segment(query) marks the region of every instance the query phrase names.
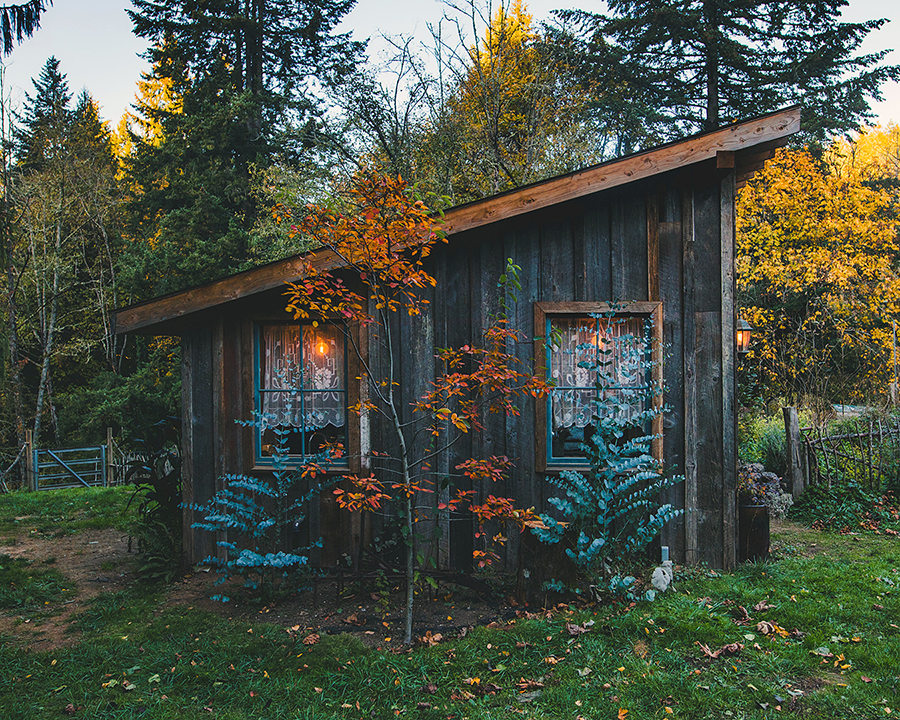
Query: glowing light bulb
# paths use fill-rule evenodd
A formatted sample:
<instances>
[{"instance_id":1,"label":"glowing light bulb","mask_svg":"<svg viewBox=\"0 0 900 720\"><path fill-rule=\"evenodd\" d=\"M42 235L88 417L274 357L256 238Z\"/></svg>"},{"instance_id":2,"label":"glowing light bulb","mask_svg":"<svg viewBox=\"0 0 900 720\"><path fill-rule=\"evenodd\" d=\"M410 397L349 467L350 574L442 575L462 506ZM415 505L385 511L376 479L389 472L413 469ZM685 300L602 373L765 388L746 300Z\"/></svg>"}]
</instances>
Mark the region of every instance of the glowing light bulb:
<instances>
[{"instance_id":1,"label":"glowing light bulb","mask_svg":"<svg viewBox=\"0 0 900 720\"><path fill-rule=\"evenodd\" d=\"M321 339L317 344L317 349L318 353L323 355L328 353L328 346L326 342Z\"/></svg>"}]
</instances>

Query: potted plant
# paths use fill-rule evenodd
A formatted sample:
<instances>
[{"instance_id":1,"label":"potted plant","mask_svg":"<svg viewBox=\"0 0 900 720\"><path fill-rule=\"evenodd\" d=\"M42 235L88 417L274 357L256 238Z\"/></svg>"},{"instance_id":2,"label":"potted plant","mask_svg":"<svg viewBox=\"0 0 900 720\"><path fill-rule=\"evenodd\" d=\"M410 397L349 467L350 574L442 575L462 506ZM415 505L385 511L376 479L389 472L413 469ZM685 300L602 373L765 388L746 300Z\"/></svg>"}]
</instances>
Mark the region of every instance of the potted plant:
<instances>
[{"instance_id":1,"label":"potted plant","mask_svg":"<svg viewBox=\"0 0 900 720\"><path fill-rule=\"evenodd\" d=\"M770 535L769 518L782 519L793 502L791 495L782 491L780 477L768 471L759 463L740 465L738 472L738 551L740 561L765 559L769 553Z\"/></svg>"}]
</instances>

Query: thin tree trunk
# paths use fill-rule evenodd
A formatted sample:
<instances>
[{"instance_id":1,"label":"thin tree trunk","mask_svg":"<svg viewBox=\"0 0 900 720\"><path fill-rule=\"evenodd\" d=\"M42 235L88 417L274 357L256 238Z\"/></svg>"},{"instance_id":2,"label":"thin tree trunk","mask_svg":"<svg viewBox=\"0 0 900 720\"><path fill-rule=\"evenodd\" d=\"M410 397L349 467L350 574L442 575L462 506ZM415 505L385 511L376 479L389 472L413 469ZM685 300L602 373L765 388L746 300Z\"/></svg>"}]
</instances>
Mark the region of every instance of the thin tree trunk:
<instances>
[{"instance_id":1,"label":"thin tree trunk","mask_svg":"<svg viewBox=\"0 0 900 720\"><path fill-rule=\"evenodd\" d=\"M704 18L706 27L705 62L707 95L706 100L706 115L705 130L712 130L719 127L719 59L718 36L719 32L716 0L704 0Z\"/></svg>"}]
</instances>

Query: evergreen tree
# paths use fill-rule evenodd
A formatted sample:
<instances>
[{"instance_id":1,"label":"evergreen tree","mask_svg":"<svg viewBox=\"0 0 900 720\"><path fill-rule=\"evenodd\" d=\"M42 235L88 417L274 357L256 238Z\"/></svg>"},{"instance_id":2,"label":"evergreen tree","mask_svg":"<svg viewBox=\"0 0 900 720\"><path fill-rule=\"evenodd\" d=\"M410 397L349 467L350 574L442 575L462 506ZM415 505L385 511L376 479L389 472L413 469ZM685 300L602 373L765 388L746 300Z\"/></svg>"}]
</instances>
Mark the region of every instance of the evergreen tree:
<instances>
[{"instance_id":1,"label":"evergreen tree","mask_svg":"<svg viewBox=\"0 0 900 720\"><path fill-rule=\"evenodd\" d=\"M856 129L861 121L871 117L870 102L881 98L880 86L886 81L900 79L900 66L883 66L879 63L888 51L860 55L859 49L866 36L887 22L883 19L857 23L841 22L840 13L847 0L638 0L608 0L610 15L570 11L560 14L579 23L581 42L599 47L613 47L610 55L600 58L601 67L609 67L608 58L621 63L615 70L623 72L632 96L639 104L660 110L660 125L668 137L713 128L795 102L803 103L803 126L810 138L821 141L833 133Z\"/></svg>"},{"instance_id":2,"label":"evergreen tree","mask_svg":"<svg viewBox=\"0 0 900 720\"><path fill-rule=\"evenodd\" d=\"M254 224L256 211L251 192L251 170L268 167L277 156L301 156L310 151L321 122L319 107L322 95L310 86L329 87L349 68L361 46L331 32L353 4L353 0L209 0L199 3L182 0L136 0L132 17L136 34L156 43L147 55L154 63L148 86L164 84L171 103L138 102L145 123L155 127L153 135L134 133L132 154L125 165L133 191L128 210L130 234L138 241L132 267L135 279L152 278L142 289L145 294L167 291L215 278L246 266L250 251L249 233Z\"/></svg>"},{"instance_id":3,"label":"evergreen tree","mask_svg":"<svg viewBox=\"0 0 900 720\"><path fill-rule=\"evenodd\" d=\"M15 44L32 35L40 26L40 15L52 4L52 0L30 0L24 3L0 6L0 36L2 36L2 55L8 55L13 49Z\"/></svg>"}]
</instances>

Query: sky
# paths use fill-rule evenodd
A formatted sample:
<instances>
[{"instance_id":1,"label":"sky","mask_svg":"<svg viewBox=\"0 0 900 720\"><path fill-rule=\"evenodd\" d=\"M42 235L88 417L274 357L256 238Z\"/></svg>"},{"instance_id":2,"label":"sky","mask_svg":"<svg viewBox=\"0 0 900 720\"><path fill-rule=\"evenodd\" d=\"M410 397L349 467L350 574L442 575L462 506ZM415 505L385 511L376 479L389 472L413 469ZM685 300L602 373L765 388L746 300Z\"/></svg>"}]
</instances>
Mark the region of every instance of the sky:
<instances>
[{"instance_id":1,"label":"sky","mask_svg":"<svg viewBox=\"0 0 900 720\"><path fill-rule=\"evenodd\" d=\"M32 78L37 78L48 57L55 54L74 94L86 87L100 105L102 117L114 126L133 101L137 80L148 65L140 56L147 45L131 33L131 22L124 8L131 5L127 0L56 0L42 18L41 27L32 38L27 39L4 59L3 93L12 100L13 108L21 107L26 92L33 94ZM440 0L360 0L340 29L352 32L358 40L383 34L393 36L414 34L423 41L427 36L427 24L439 20L446 7ZM896 47L886 58L886 62L900 64L900 4L893 0L850 0L843 17L850 21L860 21L877 17L886 17L893 20L878 31L871 34L863 48L866 53ZM599 8L597 0L527 0L526 4L537 22L549 17L550 10L564 7ZM891 83L883 88L885 101L873 106L878 122L900 121L900 83ZM370 45L370 54L377 58L381 45L375 40Z\"/></svg>"}]
</instances>

